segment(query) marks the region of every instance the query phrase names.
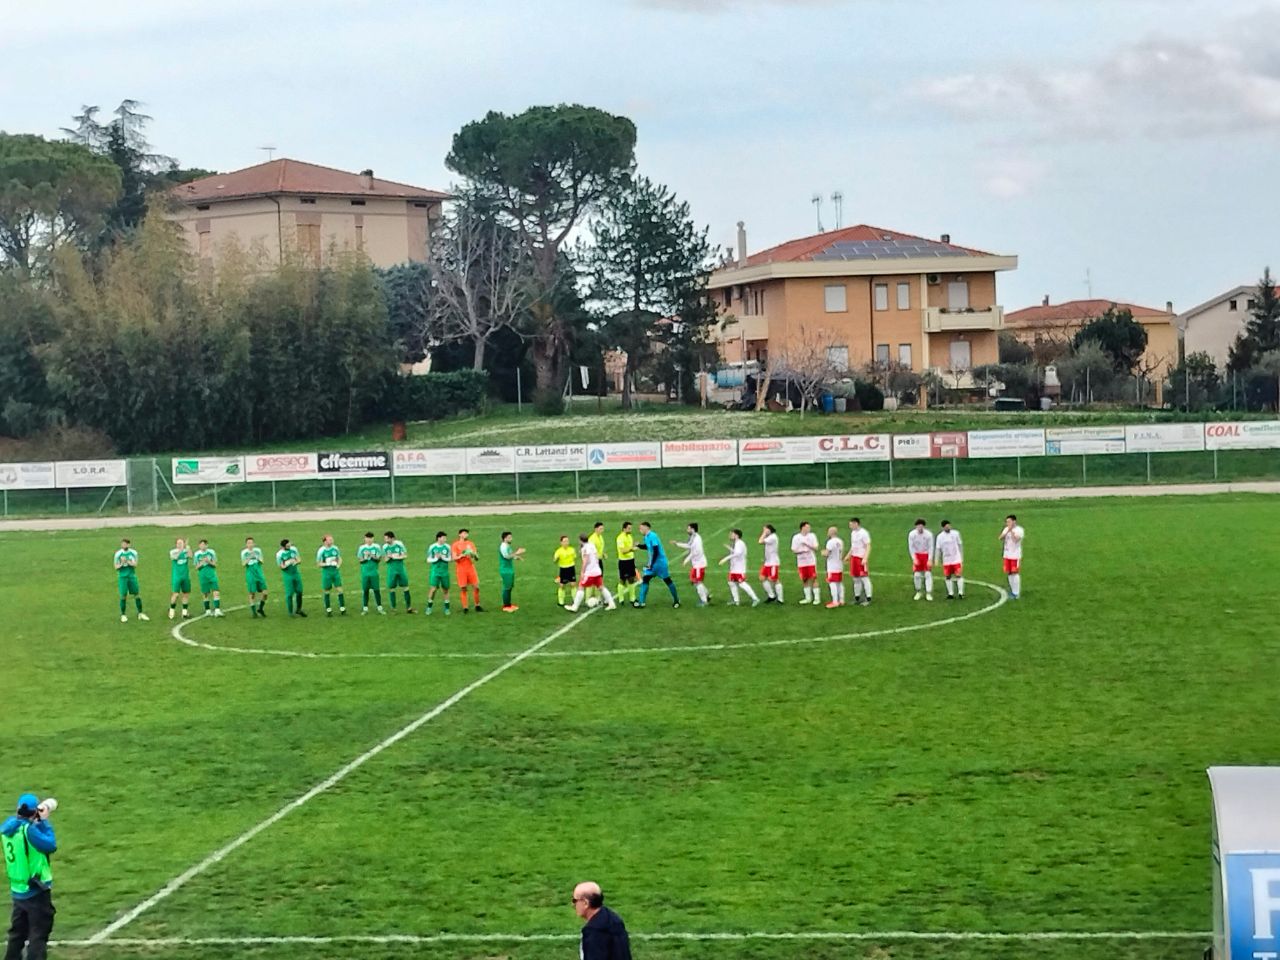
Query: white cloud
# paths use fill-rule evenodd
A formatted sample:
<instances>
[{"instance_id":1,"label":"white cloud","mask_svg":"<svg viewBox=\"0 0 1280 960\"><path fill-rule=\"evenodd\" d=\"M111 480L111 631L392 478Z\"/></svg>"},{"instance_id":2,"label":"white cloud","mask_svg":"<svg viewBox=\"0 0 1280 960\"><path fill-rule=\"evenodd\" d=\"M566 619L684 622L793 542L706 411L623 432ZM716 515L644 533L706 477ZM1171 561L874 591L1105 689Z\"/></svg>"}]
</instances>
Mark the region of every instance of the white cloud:
<instances>
[{"instance_id":1,"label":"white cloud","mask_svg":"<svg viewBox=\"0 0 1280 960\"><path fill-rule=\"evenodd\" d=\"M998 199L1007 200L1017 199L1028 194L1045 179L1049 171L1048 164L1028 157L1006 156L999 158L984 166L980 175L982 189L988 194Z\"/></svg>"}]
</instances>

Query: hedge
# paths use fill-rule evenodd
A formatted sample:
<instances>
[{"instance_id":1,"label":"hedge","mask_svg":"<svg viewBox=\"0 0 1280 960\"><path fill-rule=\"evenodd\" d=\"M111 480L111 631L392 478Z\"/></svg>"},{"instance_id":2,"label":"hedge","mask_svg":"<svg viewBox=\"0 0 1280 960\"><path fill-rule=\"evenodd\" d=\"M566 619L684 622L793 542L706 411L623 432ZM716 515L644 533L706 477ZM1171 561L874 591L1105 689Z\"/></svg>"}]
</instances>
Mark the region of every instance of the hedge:
<instances>
[{"instance_id":1,"label":"hedge","mask_svg":"<svg viewBox=\"0 0 1280 960\"><path fill-rule=\"evenodd\" d=\"M439 419L461 413L477 412L483 409L489 384L489 375L482 371L468 369L442 373L432 373L397 377L388 385L388 398L382 409L392 411L396 420L411 421Z\"/></svg>"}]
</instances>

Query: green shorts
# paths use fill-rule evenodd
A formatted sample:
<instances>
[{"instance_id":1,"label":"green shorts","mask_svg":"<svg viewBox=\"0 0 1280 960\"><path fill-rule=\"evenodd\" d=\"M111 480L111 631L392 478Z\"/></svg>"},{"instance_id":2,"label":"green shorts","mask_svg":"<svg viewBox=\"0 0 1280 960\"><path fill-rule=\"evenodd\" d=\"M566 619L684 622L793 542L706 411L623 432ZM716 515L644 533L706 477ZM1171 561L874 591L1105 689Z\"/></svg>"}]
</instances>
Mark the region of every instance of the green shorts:
<instances>
[{"instance_id":1,"label":"green shorts","mask_svg":"<svg viewBox=\"0 0 1280 960\"><path fill-rule=\"evenodd\" d=\"M328 591L334 588L342 588L343 582L340 569L336 567L322 567L322 590Z\"/></svg>"},{"instance_id":2,"label":"green shorts","mask_svg":"<svg viewBox=\"0 0 1280 960\"><path fill-rule=\"evenodd\" d=\"M184 593L189 594L191 591L191 581L189 575L182 577L171 577L171 592L178 593Z\"/></svg>"},{"instance_id":3,"label":"green shorts","mask_svg":"<svg viewBox=\"0 0 1280 960\"><path fill-rule=\"evenodd\" d=\"M199 588L202 594L207 594L219 591L219 581L216 573L211 570L201 570L198 575Z\"/></svg>"},{"instance_id":4,"label":"green shorts","mask_svg":"<svg viewBox=\"0 0 1280 960\"><path fill-rule=\"evenodd\" d=\"M450 586L450 579L448 567L440 563L430 566L428 584L431 587L448 589Z\"/></svg>"},{"instance_id":5,"label":"green shorts","mask_svg":"<svg viewBox=\"0 0 1280 960\"><path fill-rule=\"evenodd\" d=\"M132 595L136 596L140 593L138 580L135 573L130 573L118 576L118 588L119 596L123 598L127 595Z\"/></svg>"},{"instance_id":6,"label":"green shorts","mask_svg":"<svg viewBox=\"0 0 1280 960\"><path fill-rule=\"evenodd\" d=\"M387 585L388 589L401 588L407 588L409 584L407 573L403 565L400 565L395 567L389 566L387 570Z\"/></svg>"},{"instance_id":7,"label":"green shorts","mask_svg":"<svg viewBox=\"0 0 1280 960\"><path fill-rule=\"evenodd\" d=\"M303 584L300 574L294 573L285 573L283 577L283 583L285 594L303 594Z\"/></svg>"},{"instance_id":8,"label":"green shorts","mask_svg":"<svg viewBox=\"0 0 1280 960\"><path fill-rule=\"evenodd\" d=\"M362 571L361 576L361 589L377 590L381 589L380 579L377 570L367 573Z\"/></svg>"},{"instance_id":9,"label":"green shorts","mask_svg":"<svg viewBox=\"0 0 1280 960\"><path fill-rule=\"evenodd\" d=\"M246 586L249 593L261 593L267 591L267 583L260 569L254 571L246 567Z\"/></svg>"}]
</instances>

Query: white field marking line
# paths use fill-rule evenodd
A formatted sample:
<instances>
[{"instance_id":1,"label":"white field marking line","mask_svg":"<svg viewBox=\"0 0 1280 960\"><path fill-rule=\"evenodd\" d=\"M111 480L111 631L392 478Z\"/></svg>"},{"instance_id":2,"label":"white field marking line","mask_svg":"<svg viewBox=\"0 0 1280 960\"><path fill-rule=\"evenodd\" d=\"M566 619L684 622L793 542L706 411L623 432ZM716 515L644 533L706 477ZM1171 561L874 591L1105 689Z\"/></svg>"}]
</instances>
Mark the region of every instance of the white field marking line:
<instances>
[{"instance_id":1,"label":"white field marking line","mask_svg":"<svg viewBox=\"0 0 1280 960\"><path fill-rule=\"evenodd\" d=\"M968 584L986 588L997 594L994 602L960 615L935 621L827 636L733 643L624 648L597 650L538 651L534 656L540 658L559 658L636 655L662 653L695 653L806 645L879 637L919 631L961 622L991 613L1010 600L1005 588L972 578L966 578ZM315 652L221 646L189 639L182 634L184 626L209 617L207 613L175 625L171 632L173 638L190 647L226 653L288 657L307 659L493 659L516 655L512 653L456 652ZM880 574L879 576L910 576L906 574ZM245 607L223 608L236 611Z\"/></svg>"},{"instance_id":2,"label":"white field marking line","mask_svg":"<svg viewBox=\"0 0 1280 960\"><path fill-rule=\"evenodd\" d=\"M1188 931L1039 931L1015 932L989 931L814 931L774 932L630 932L631 939L642 941L740 942L747 941L1009 941L1161 941L1198 940L1212 937L1212 932ZM575 942L580 939L580 933L484 934L441 933L420 935L410 934L311 936L302 935L288 936L122 938L100 941L92 939L51 941L51 945L65 948L98 946L131 948L229 946L364 944L406 944Z\"/></svg>"},{"instance_id":3,"label":"white field marking line","mask_svg":"<svg viewBox=\"0 0 1280 960\"><path fill-rule=\"evenodd\" d=\"M170 881L157 892L90 937L88 944L100 943L187 884L191 880L219 862L292 812L333 787L371 759L442 714L474 692L533 655L580 624L595 611L587 610L534 644L463 688L345 765L329 777L282 807L273 814Z\"/></svg>"}]
</instances>

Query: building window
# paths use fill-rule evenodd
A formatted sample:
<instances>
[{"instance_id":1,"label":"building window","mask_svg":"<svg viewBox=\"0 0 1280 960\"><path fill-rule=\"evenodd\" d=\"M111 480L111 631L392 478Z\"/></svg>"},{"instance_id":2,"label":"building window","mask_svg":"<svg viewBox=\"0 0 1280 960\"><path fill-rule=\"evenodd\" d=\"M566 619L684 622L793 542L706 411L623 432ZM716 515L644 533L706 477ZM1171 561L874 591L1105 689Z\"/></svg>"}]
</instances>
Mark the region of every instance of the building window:
<instances>
[{"instance_id":1,"label":"building window","mask_svg":"<svg viewBox=\"0 0 1280 960\"><path fill-rule=\"evenodd\" d=\"M362 199L353 199L350 201L350 205L355 206L366 206L366 201Z\"/></svg>"},{"instance_id":2,"label":"building window","mask_svg":"<svg viewBox=\"0 0 1280 960\"><path fill-rule=\"evenodd\" d=\"M878 283L874 285L874 309L878 311L887 311L889 307L888 285Z\"/></svg>"},{"instance_id":3,"label":"building window","mask_svg":"<svg viewBox=\"0 0 1280 960\"><path fill-rule=\"evenodd\" d=\"M207 259L212 257L211 234L210 230L205 230L198 233L198 254L201 259Z\"/></svg>"},{"instance_id":4,"label":"building window","mask_svg":"<svg viewBox=\"0 0 1280 960\"><path fill-rule=\"evenodd\" d=\"M969 370L971 366L971 345L969 341L963 340L956 340L951 342L949 350L949 368L956 371Z\"/></svg>"},{"instance_id":5,"label":"building window","mask_svg":"<svg viewBox=\"0 0 1280 960\"><path fill-rule=\"evenodd\" d=\"M834 370L840 372L847 372L849 368L849 349L847 345L845 346L832 346L827 348L827 360L830 367Z\"/></svg>"},{"instance_id":6,"label":"building window","mask_svg":"<svg viewBox=\"0 0 1280 960\"><path fill-rule=\"evenodd\" d=\"M890 345L886 343L876 345L876 364L886 367L890 364Z\"/></svg>"},{"instance_id":7,"label":"building window","mask_svg":"<svg viewBox=\"0 0 1280 960\"><path fill-rule=\"evenodd\" d=\"M306 205L312 205L316 204L316 199L304 197L300 199L300 203Z\"/></svg>"},{"instance_id":8,"label":"building window","mask_svg":"<svg viewBox=\"0 0 1280 960\"><path fill-rule=\"evenodd\" d=\"M355 238L357 251L364 252L364 228L362 224L357 224L355 227Z\"/></svg>"},{"instance_id":9,"label":"building window","mask_svg":"<svg viewBox=\"0 0 1280 960\"><path fill-rule=\"evenodd\" d=\"M899 365L907 369L912 368L912 354L911 343L899 344L898 351L898 361Z\"/></svg>"},{"instance_id":10,"label":"building window","mask_svg":"<svg viewBox=\"0 0 1280 960\"><path fill-rule=\"evenodd\" d=\"M910 310L910 283L897 283L897 308L900 310Z\"/></svg>"},{"instance_id":11,"label":"building window","mask_svg":"<svg viewBox=\"0 0 1280 960\"><path fill-rule=\"evenodd\" d=\"M421 209L429 209L429 204L424 202L414 202L413 207Z\"/></svg>"},{"instance_id":12,"label":"building window","mask_svg":"<svg viewBox=\"0 0 1280 960\"><path fill-rule=\"evenodd\" d=\"M1251 311L1255 309L1257 302L1255 298L1249 298L1246 304L1246 308Z\"/></svg>"},{"instance_id":13,"label":"building window","mask_svg":"<svg viewBox=\"0 0 1280 960\"><path fill-rule=\"evenodd\" d=\"M753 305L753 314L759 316L763 315L765 311L765 295L763 289L756 290L752 289Z\"/></svg>"},{"instance_id":14,"label":"building window","mask_svg":"<svg viewBox=\"0 0 1280 960\"><path fill-rule=\"evenodd\" d=\"M724 292L724 304L726 308L732 308L732 287L727 287Z\"/></svg>"},{"instance_id":15,"label":"building window","mask_svg":"<svg viewBox=\"0 0 1280 960\"><path fill-rule=\"evenodd\" d=\"M969 306L969 287L966 280L958 280L948 283L947 287L948 297L948 310L967 310Z\"/></svg>"},{"instance_id":16,"label":"building window","mask_svg":"<svg viewBox=\"0 0 1280 960\"><path fill-rule=\"evenodd\" d=\"M841 313L847 311L847 298L845 284L829 284L824 287L824 295L825 313Z\"/></svg>"},{"instance_id":17,"label":"building window","mask_svg":"<svg viewBox=\"0 0 1280 960\"><path fill-rule=\"evenodd\" d=\"M197 211L206 211L210 209L210 204L201 204L196 206Z\"/></svg>"},{"instance_id":18,"label":"building window","mask_svg":"<svg viewBox=\"0 0 1280 960\"><path fill-rule=\"evenodd\" d=\"M1230 299L1228 305L1229 311L1236 311L1238 308L1237 299Z\"/></svg>"},{"instance_id":19,"label":"building window","mask_svg":"<svg viewBox=\"0 0 1280 960\"><path fill-rule=\"evenodd\" d=\"M317 265L320 261L321 246L320 237L320 224L298 224L297 229L297 244L299 252L306 259Z\"/></svg>"}]
</instances>

